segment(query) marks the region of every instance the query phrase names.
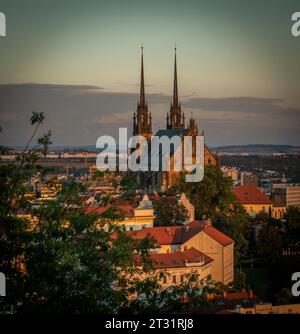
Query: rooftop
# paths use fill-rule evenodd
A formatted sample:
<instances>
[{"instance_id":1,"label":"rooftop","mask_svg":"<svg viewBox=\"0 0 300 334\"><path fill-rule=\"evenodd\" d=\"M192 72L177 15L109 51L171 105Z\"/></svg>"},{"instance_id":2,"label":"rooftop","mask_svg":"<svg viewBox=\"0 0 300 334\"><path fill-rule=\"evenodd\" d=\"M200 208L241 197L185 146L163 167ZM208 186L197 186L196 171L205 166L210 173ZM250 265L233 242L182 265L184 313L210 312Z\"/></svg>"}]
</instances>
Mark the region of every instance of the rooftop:
<instances>
[{"instance_id":1,"label":"rooftop","mask_svg":"<svg viewBox=\"0 0 300 334\"><path fill-rule=\"evenodd\" d=\"M193 237L197 234L202 231L208 235L222 245L226 246L234 242L232 239L213 227L205 221L203 222L195 220L186 225L176 226L153 227L145 228L141 230L127 231L126 234L130 236L134 239L139 240L149 237L154 238L159 245L182 244Z\"/></svg>"},{"instance_id":2,"label":"rooftop","mask_svg":"<svg viewBox=\"0 0 300 334\"><path fill-rule=\"evenodd\" d=\"M150 258L152 261L153 267L156 269L175 268L179 268L187 266L190 264L197 264L200 266L206 265L214 260L196 249L193 247L183 251L176 251L173 253L151 253ZM140 256L136 254L135 259L136 264L140 264Z\"/></svg>"},{"instance_id":3,"label":"rooftop","mask_svg":"<svg viewBox=\"0 0 300 334\"><path fill-rule=\"evenodd\" d=\"M269 197L269 196L265 195L257 186L253 185L244 185L233 188L232 191L236 196L241 203L244 204L272 204L272 202Z\"/></svg>"}]
</instances>

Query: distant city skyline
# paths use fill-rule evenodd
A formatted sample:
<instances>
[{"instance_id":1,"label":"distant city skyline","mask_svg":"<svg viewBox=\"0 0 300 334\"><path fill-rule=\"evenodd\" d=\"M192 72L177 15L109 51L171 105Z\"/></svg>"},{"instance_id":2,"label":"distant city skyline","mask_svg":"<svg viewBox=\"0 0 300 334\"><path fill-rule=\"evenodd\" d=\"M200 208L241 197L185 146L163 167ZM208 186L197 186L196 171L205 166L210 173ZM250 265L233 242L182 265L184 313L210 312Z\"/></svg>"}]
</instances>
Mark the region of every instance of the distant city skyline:
<instances>
[{"instance_id":1,"label":"distant city skyline","mask_svg":"<svg viewBox=\"0 0 300 334\"><path fill-rule=\"evenodd\" d=\"M153 118L153 131L165 127L165 117L170 105L172 90L173 62L173 48L177 44L179 93L187 118L192 111L200 129L204 129L208 146L240 144L285 144L300 145L299 125L300 121L300 66L300 39L291 35L291 14L300 10L298 2L293 0L277 3L269 0L248 2L244 1L149 1L43 1L29 0L25 2L1 0L0 11L5 13L7 20L7 37L0 39L0 125L3 129L0 139L2 145L22 145L30 134L29 118L32 111L45 112L47 119L42 130L52 129L54 145L94 145L98 136L105 134L116 135L119 127L128 127L128 133L132 132L132 115L135 110L139 92L140 44L144 45L146 96Z\"/></svg>"}]
</instances>

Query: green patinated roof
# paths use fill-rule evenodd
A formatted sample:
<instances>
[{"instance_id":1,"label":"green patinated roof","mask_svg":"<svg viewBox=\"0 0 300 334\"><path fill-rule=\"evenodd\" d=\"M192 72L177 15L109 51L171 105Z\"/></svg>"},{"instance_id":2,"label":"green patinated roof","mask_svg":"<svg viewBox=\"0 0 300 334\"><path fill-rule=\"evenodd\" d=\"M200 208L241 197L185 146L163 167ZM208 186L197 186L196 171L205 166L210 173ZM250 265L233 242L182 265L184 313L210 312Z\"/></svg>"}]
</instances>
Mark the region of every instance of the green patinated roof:
<instances>
[{"instance_id":1,"label":"green patinated roof","mask_svg":"<svg viewBox=\"0 0 300 334\"><path fill-rule=\"evenodd\" d=\"M158 130L155 136L161 137L164 136L168 136L166 137L170 138L174 136L184 136L188 135L188 134L190 130L186 128L184 129L166 129Z\"/></svg>"}]
</instances>

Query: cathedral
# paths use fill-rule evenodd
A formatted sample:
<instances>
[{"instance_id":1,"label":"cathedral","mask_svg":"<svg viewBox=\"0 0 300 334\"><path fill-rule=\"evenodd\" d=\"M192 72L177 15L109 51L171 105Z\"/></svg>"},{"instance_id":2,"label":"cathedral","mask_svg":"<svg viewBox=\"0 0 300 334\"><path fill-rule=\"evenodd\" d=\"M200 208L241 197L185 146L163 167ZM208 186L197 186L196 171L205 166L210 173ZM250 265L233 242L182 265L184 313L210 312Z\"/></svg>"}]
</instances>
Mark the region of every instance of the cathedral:
<instances>
[{"instance_id":1,"label":"cathedral","mask_svg":"<svg viewBox=\"0 0 300 334\"><path fill-rule=\"evenodd\" d=\"M159 137L166 136L170 138L174 136L179 136L182 138L185 136L194 136L198 135L198 129L195 118L192 115L187 123L180 103L178 95L177 66L176 48L175 47L173 94L173 97L171 102L170 109L166 116L166 128L158 130L155 135ZM149 110L145 95L144 71L143 50L143 46L141 49L141 68L140 91L140 96L137 105L137 110L134 114L133 119L133 135L140 135L145 137L150 144L152 134L152 116ZM176 172L172 169L168 172L163 171L155 172L140 172L137 181L139 187L148 192L163 192L172 187L176 182L179 176L180 172ZM212 153L205 144L204 156L205 166L210 165L218 166L218 156ZM171 158L170 156L172 166L172 155ZM202 135L204 135L203 130L202 131Z\"/></svg>"}]
</instances>

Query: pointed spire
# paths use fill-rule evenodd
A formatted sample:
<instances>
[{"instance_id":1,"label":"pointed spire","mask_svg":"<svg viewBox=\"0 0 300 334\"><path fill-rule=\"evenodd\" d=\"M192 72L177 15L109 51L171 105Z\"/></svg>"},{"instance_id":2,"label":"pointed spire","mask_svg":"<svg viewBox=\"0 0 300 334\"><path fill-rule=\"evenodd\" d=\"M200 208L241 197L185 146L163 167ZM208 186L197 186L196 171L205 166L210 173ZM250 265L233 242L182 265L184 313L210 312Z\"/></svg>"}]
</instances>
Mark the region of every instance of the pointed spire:
<instances>
[{"instance_id":1,"label":"pointed spire","mask_svg":"<svg viewBox=\"0 0 300 334\"><path fill-rule=\"evenodd\" d=\"M134 135L143 135L147 137L150 137L152 133L152 117L149 113L147 103L145 97L144 71L143 54L143 45L141 48L141 64L140 93L139 100L137 104L136 121L136 131L134 131Z\"/></svg>"},{"instance_id":2,"label":"pointed spire","mask_svg":"<svg viewBox=\"0 0 300 334\"><path fill-rule=\"evenodd\" d=\"M178 92L177 75L177 66L176 51L177 49L175 45L174 52L175 50L175 54L174 71L174 78L173 95L173 107L178 107Z\"/></svg>"},{"instance_id":3,"label":"pointed spire","mask_svg":"<svg viewBox=\"0 0 300 334\"><path fill-rule=\"evenodd\" d=\"M145 104L145 94L144 77L144 73L143 56L143 46L141 46L141 74L140 91L140 106L144 106Z\"/></svg>"}]
</instances>

